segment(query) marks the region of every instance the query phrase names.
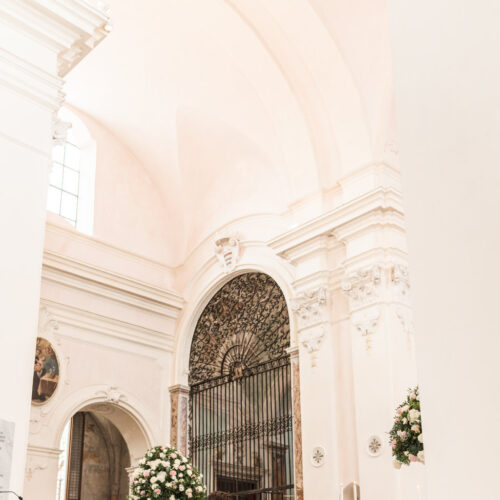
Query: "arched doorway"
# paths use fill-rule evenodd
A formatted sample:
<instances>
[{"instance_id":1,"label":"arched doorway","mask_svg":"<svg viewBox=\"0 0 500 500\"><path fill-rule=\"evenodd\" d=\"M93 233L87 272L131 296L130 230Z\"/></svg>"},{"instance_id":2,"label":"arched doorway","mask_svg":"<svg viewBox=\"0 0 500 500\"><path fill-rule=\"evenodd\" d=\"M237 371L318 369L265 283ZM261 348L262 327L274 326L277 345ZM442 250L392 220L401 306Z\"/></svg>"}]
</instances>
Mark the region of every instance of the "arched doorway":
<instances>
[{"instance_id":1,"label":"arched doorway","mask_svg":"<svg viewBox=\"0 0 500 500\"><path fill-rule=\"evenodd\" d=\"M294 498L293 436L290 360L286 349L290 346L290 332L288 311L283 293L273 279L262 273L247 273L236 277L221 288L210 301L199 318L191 345L189 381L190 389L190 452L194 463L204 475L209 492L217 490L233 493L233 498L241 500L277 500Z\"/></svg>"},{"instance_id":2,"label":"arched doorway","mask_svg":"<svg viewBox=\"0 0 500 500\"><path fill-rule=\"evenodd\" d=\"M113 423L109 416L110 404L96 404L77 412L69 421L63 433L60 446L63 451L60 456L59 465L57 491L56 500L93 500L97 498L104 500L127 500L129 492L129 481L126 469L131 466L129 449L120 431Z\"/></svg>"}]
</instances>

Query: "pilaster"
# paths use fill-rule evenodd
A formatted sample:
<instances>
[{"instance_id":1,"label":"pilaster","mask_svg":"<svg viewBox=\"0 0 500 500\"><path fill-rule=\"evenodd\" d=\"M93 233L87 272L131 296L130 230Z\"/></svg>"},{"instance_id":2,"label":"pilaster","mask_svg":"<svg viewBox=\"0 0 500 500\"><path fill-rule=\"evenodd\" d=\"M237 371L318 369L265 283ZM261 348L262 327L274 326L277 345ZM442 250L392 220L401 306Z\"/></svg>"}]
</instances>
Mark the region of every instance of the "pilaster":
<instances>
[{"instance_id":1,"label":"pilaster","mask_svg":"<svg viewBox=\"0 0 500 500\"><path fill-rule=\"evenodd\" d=\"M188 451L188 419L189 397L189 387L178 384L172 386L169 388L171 400L171 416L170 439L170 444L181 452L182 454L187 455Z\"/></svg>"}]
</instances>

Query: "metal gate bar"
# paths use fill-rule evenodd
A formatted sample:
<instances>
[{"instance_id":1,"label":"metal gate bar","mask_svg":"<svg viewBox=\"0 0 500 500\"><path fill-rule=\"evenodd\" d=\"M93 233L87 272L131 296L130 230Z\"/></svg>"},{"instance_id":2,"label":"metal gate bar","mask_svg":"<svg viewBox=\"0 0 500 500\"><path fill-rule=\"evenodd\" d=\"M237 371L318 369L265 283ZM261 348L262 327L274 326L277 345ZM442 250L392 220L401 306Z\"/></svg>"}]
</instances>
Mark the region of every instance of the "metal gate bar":
<instances>
[{"instance_id":1,"label":"metal gate bar","mask_svg":"<svg viewBox=\"0 0 500 500\"><path fill-rule=\"evenodd\" d=\"M203 474L209 492L217 490L232 493L235 500L284 500L293 497L293 441L290 361L288 355L249 368L237 366L228 374L192 385L190 393L190 453L194 464Z\"/></svg>"}]
</instances>

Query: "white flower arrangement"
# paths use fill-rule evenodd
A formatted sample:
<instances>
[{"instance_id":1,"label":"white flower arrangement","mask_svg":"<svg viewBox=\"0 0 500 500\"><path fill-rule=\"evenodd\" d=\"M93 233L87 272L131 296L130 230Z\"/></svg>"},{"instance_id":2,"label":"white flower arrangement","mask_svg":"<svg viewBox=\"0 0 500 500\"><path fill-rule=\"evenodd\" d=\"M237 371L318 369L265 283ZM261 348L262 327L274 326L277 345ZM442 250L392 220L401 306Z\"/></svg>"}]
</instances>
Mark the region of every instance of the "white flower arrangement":
<instances>
[{"instance_id":1,"label":"white flower arrangement","mask_svg":"<svg viewBox=\"0 0 500 500\"><path fill-rule=\"evenodd\" d=\"M399 469L403 465L409 465L413 462L418 462L425 463L420 405L418 386L414 389L410 389L407 398L397 409L393 427L389 433L390 437L390 442L394 459L394 466Z\"/></svg>"},{"instance_id":2,"label":"white flower arrangement","mask_svg":"<svg viewBox=\"0 0 500 500\"><path fill-rule=\"evenodd\" d=\"M131 481L129 499L134 500L206 500L206 488L202 481L202 476L191 463L189 459L183 456L174 448L157 446L147 451L145 456L141 461Z\"/></svg>"}]
</instances>

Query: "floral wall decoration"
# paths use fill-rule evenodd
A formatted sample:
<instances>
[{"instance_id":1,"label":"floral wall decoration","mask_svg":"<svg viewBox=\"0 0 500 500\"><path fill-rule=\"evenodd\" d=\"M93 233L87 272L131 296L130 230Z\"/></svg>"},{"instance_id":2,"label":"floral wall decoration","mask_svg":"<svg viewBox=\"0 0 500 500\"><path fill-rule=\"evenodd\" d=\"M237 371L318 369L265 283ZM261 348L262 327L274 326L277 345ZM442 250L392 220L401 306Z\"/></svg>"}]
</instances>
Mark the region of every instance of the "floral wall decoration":
<instances>
[{"instance_id":1,"label":"floral wall decoration","mask_svg":"<svg viewBox=\"0 0 500 500\"><path fill-rule=\"evenodd\" d=\"M399 469L403 465L409 465L413 462L425 463L424 451L420 403L418 387L408 390L408 395L405 401L397 407L394 421L394 425L389 433L390 437L390 442L394 459L394 466Z\"/></svg>"},{"instance_id":2,"label":"floral wall decoration","mask_svg":"<svg viewBox=\"0 0 500 500\"><path fill-rule=\"evenodd\" d=\"M192 464L189 459L185 457L176 450L167 446L156 446L147 451L144 458L140 461L134 475L131 479L129 498L133 500L185 500L189 499L200 500L206 500L206 488L202 481L202 476Z\"/></svg>"}]
</instances>

